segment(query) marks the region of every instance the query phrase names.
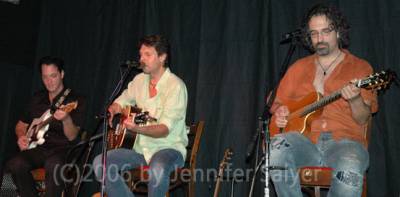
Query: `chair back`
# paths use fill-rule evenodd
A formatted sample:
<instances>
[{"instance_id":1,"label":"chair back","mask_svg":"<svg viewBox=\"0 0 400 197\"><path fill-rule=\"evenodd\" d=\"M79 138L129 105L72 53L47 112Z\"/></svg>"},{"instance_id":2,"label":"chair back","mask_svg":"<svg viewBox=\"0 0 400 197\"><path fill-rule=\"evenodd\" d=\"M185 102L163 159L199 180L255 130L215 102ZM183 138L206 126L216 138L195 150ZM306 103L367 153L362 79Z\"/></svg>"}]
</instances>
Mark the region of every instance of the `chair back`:
<instances>
[{"instance_id":1,"label":"chair back","mask_svg":"<svg viewBox=\"0 0 400 197\"><path fill-rule=\"evenodd\" d=\"M195 183L194 179L195 175L194 175L196 167L196 163L197 155L199 149L201 138L204 128L204 121L200 121L195 124L191 125L190 128L188 135L188 136L187 157L185 162L185 166L190 172L190 180L188 184L188 191L187 196L192 197L194 197L195 193Z\"/></svg>"},{"instance_id":2,"label":"chair back","mask_svg":"<svg viewBox=\"0 0 400 197\"><path fill-rule=\"evenodd\" d=\"M190 125L190 127L188 135L188 144L186 148L187 150L187 155L185 161L185 167L193 168L193 170L196 166L197 152L198 152L201 138L204 128L204 121L200 121L195 124Z\"/></svg>"}]
</instances>

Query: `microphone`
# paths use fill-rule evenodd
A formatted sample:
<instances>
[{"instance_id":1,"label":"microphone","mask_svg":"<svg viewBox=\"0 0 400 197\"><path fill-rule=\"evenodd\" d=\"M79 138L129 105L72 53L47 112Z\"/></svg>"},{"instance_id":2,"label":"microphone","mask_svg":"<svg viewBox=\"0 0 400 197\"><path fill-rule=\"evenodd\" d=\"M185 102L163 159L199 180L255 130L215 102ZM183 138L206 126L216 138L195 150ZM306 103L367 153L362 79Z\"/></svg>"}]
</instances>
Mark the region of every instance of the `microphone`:
<instances>
[{"instance_id":1,"label":"microphone","mask_svg":"<svg viewBox=\"0 0 400 197\"><path fill-rule=\"evenodd\" d=\"M141 68L141 64L133 60L127 60L127 61L119 66L122 68L136 68L140 69Z\"/></svg>"},{"instance_id":2,"label":"microphone","mask_svg":"<svg viewBox=\"0 0 400 197\"><path fill-rule=\"evenodd\" d=\"M286 42L291 40L295 38L300 38L304 35L303 34L301 29L296 29L296 30L286 33L282 35L282 39L281 39L280 43L286 43Z\"/></svg>"}]
</instances>

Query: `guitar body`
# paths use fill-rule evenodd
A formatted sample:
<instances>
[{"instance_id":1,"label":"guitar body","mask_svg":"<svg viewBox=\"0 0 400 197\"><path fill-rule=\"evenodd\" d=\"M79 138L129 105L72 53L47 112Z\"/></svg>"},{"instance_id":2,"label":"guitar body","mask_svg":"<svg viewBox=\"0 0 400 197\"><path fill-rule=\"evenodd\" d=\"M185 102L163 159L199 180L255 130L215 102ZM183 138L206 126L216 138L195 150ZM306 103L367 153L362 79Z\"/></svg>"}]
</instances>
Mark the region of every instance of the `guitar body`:
<instances>
[{"instance_id":1,"label":"guitar body","mask_svg":"<svg viewBox=\"0 0 400 197\"><path fill-rule=\"evenodd\" d=\"M126 129L121 130L123 131L119 131L112 129L111 128L108 132L108 149L115 149L120 148L133 149L133 146L136 138L136 134Z\"/></svg>"},{"instance_id":2,"label":"guitar body","mask_svg":"<svg viewBox=\"0 0 400 197\"><path fill-rule=\"evenodd\" d=\"M44 143L45 141L44 136L47 131L49 127L49 124L43 125L42 127L43 120L45 120L51 116L50 111L48 110L39 118L35 118L30 125L27 134L27 136L30 141L28 148L29 149L35 148L38 145L40 145Z\"/></svg>"},{"instance_id":3,"label":"guitar body","mask_svg":"<svg viewBox=\"0 0 400 197\"><path fill-rule=\"evenodd\" d=\"M273 136L282 132L294 131L298 131L304 135L308 136L310 132L311 126L311 122L317 118L322 114L322 108L305 115L301 113L304 111L304 107L316 102L320 100L322 96L316 92L312 92L298 101L290 101L282 104L287 106L291 114L287 117L288 123L286 127L281 129L277 127L276 122L275 124L276 117L274 114L272 117L269 126L269 130L272 136Z\"/></svg>"},{"instance_id":4,"label":"guitar body","mask_svg":"<svg viewBox=\"0 0 400 197\"><path fill-rule=\"evenodd\" d=\"M340 98L341 98L341 91L340 89L327 96L323 97L318 92L313 92L304 97L298 101L287 101L282 104L288 107L290 113L287 118L288 122L286 128L278 128L275 122L276 118L275 115L273 115L269 124L269 130L272 136L273 136L282 132L294 131L298 131L307 137L308 137L310 133L311 125L312 121L319 117L322 113L323 107ZM363 79L357 80L356 82L352 82L355 86L359 88L363 88L369 90L380 90L389 88L392 81L396 78L396 74L392 71L388 70L386 71L382 71L378 73L373 74Z\"/></svg>"},{"instance_id":5,"label":"guitar body","mask_svg":"<svg viewBox=\"0 0 400 197\"><path fill-rule=\"evenodd\" d=\"M115 149L120 148L133 149L133 147L136 137L136 133L134 133L130 131L123 126L123 122L127 119L132 117L131 113L133 111L131 106L126 106L126 107L122 109L121 116L119 121L115 129L111 128L108 132L108 149Z\"/></svg>"},{"instance_id":6,"label":"guitar body","mask_svg":"<svg viewBox=\"0 0 400 197\"><path fill-rule=\"evenodd\" d=\"M132 149L136 138L136 133L131 131L124 127L123 123L127 118L131 119L139 126L144 126L149 123L153 123L158 120L152 117L151 117L147 111L144 112L139 108L135 106L127 106L122 109L120 119L115 129L110 128L108 134L108 149L124 148L128 149ZM132 115L135 114L135 116Z\"/></svg>"}]
</instances>

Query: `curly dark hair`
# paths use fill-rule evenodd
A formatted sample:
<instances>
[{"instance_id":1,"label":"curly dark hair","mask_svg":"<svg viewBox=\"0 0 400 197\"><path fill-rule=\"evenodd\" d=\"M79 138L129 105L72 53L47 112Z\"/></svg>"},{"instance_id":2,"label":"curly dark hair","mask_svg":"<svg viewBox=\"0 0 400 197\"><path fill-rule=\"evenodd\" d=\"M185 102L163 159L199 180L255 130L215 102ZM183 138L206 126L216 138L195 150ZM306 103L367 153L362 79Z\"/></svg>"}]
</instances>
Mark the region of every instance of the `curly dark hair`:
<instances>
[{"instance_id":1,"label":"curly dark hair","mask_svg":"<svg viewBox=\"0 0 400 197\"><path fill-rule=\"evenodd\" d=\"M57 68L60 73L63 71L64 71L64 60L62 58L54 56L44 56L39 60L38 67L40 74L42 70L41 69L43 64L49 65L53 65Z\"/></svg>"},{"instance_id":2,"label":"curly dark hair","mask_svg":"<svg viewBox=\"0 0 400 197\"><path fill-rule=\"evenodd\" d=\"M349 45L350 38L349 37L349 31L350 27L347 22L343 15L336 7L323 4L317 4L310 9L303 19L302 25L303 41L305 46L312 51L314 51L311 40L309 32L309 28L308 24L311 18L315 16L326 16L329 21L330 19L333 29L339 34L338 43L339 48L347 48Z\"/></svg>"},{"instance_id":3,"label":"curly dark hair","mask_svg":"<svg viewBox=\"0 0 400 197\"><path fill-rule=\"evenodd\" d=\"M170 45L168 41L164 36L160 35L148 35L150 36L146 36L140 39L138 46L139 48L143 45L147 46L154 47L156 51L159 56L165 54L167 55L165 62L164 67L169 67L170 57Z\"/></svg>"}]
</instances>

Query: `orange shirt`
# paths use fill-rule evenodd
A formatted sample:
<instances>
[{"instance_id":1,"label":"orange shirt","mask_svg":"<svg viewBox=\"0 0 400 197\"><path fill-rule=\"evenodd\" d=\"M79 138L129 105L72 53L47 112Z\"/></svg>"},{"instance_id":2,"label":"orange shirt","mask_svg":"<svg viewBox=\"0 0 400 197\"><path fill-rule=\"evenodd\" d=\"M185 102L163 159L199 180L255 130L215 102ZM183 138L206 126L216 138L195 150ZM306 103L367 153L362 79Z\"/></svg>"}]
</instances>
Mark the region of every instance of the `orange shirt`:
<instances>
[{"instance_id":1,"label":"orange shirt","mask_svg":"<svg viewBox=\"0 0 400 197\"><path fill-rule=\"evenodd\" d=\"M317 142L319 135L321 131L332 131L333 138L336 140L344 139L345 138L354 140L366 145L365 134L364 132L366 125L360 125L353 120L351 113L351 109L349 103L341 97L339 99L329 104L323 108L322 115L311 123L311 134L310 139L313 143ZM315 61L316 55L311 55L297 61L290 67L279 85L277 93L277 100L284 103L290 101L299 100L305 96L316 91L313 83L316 71ZM345 57L335 68L327 79L324 84L324 96L327 96L340 89L346 85L354 78L360 79L372 74L373 70L369 63L362 59L356 57L346 50L343 50ZM361 95L364 100L371 102L371 111L372 113L376 112L378 108L376 92L364 89L361 90Z\"/></svg>"}]
</instances>

